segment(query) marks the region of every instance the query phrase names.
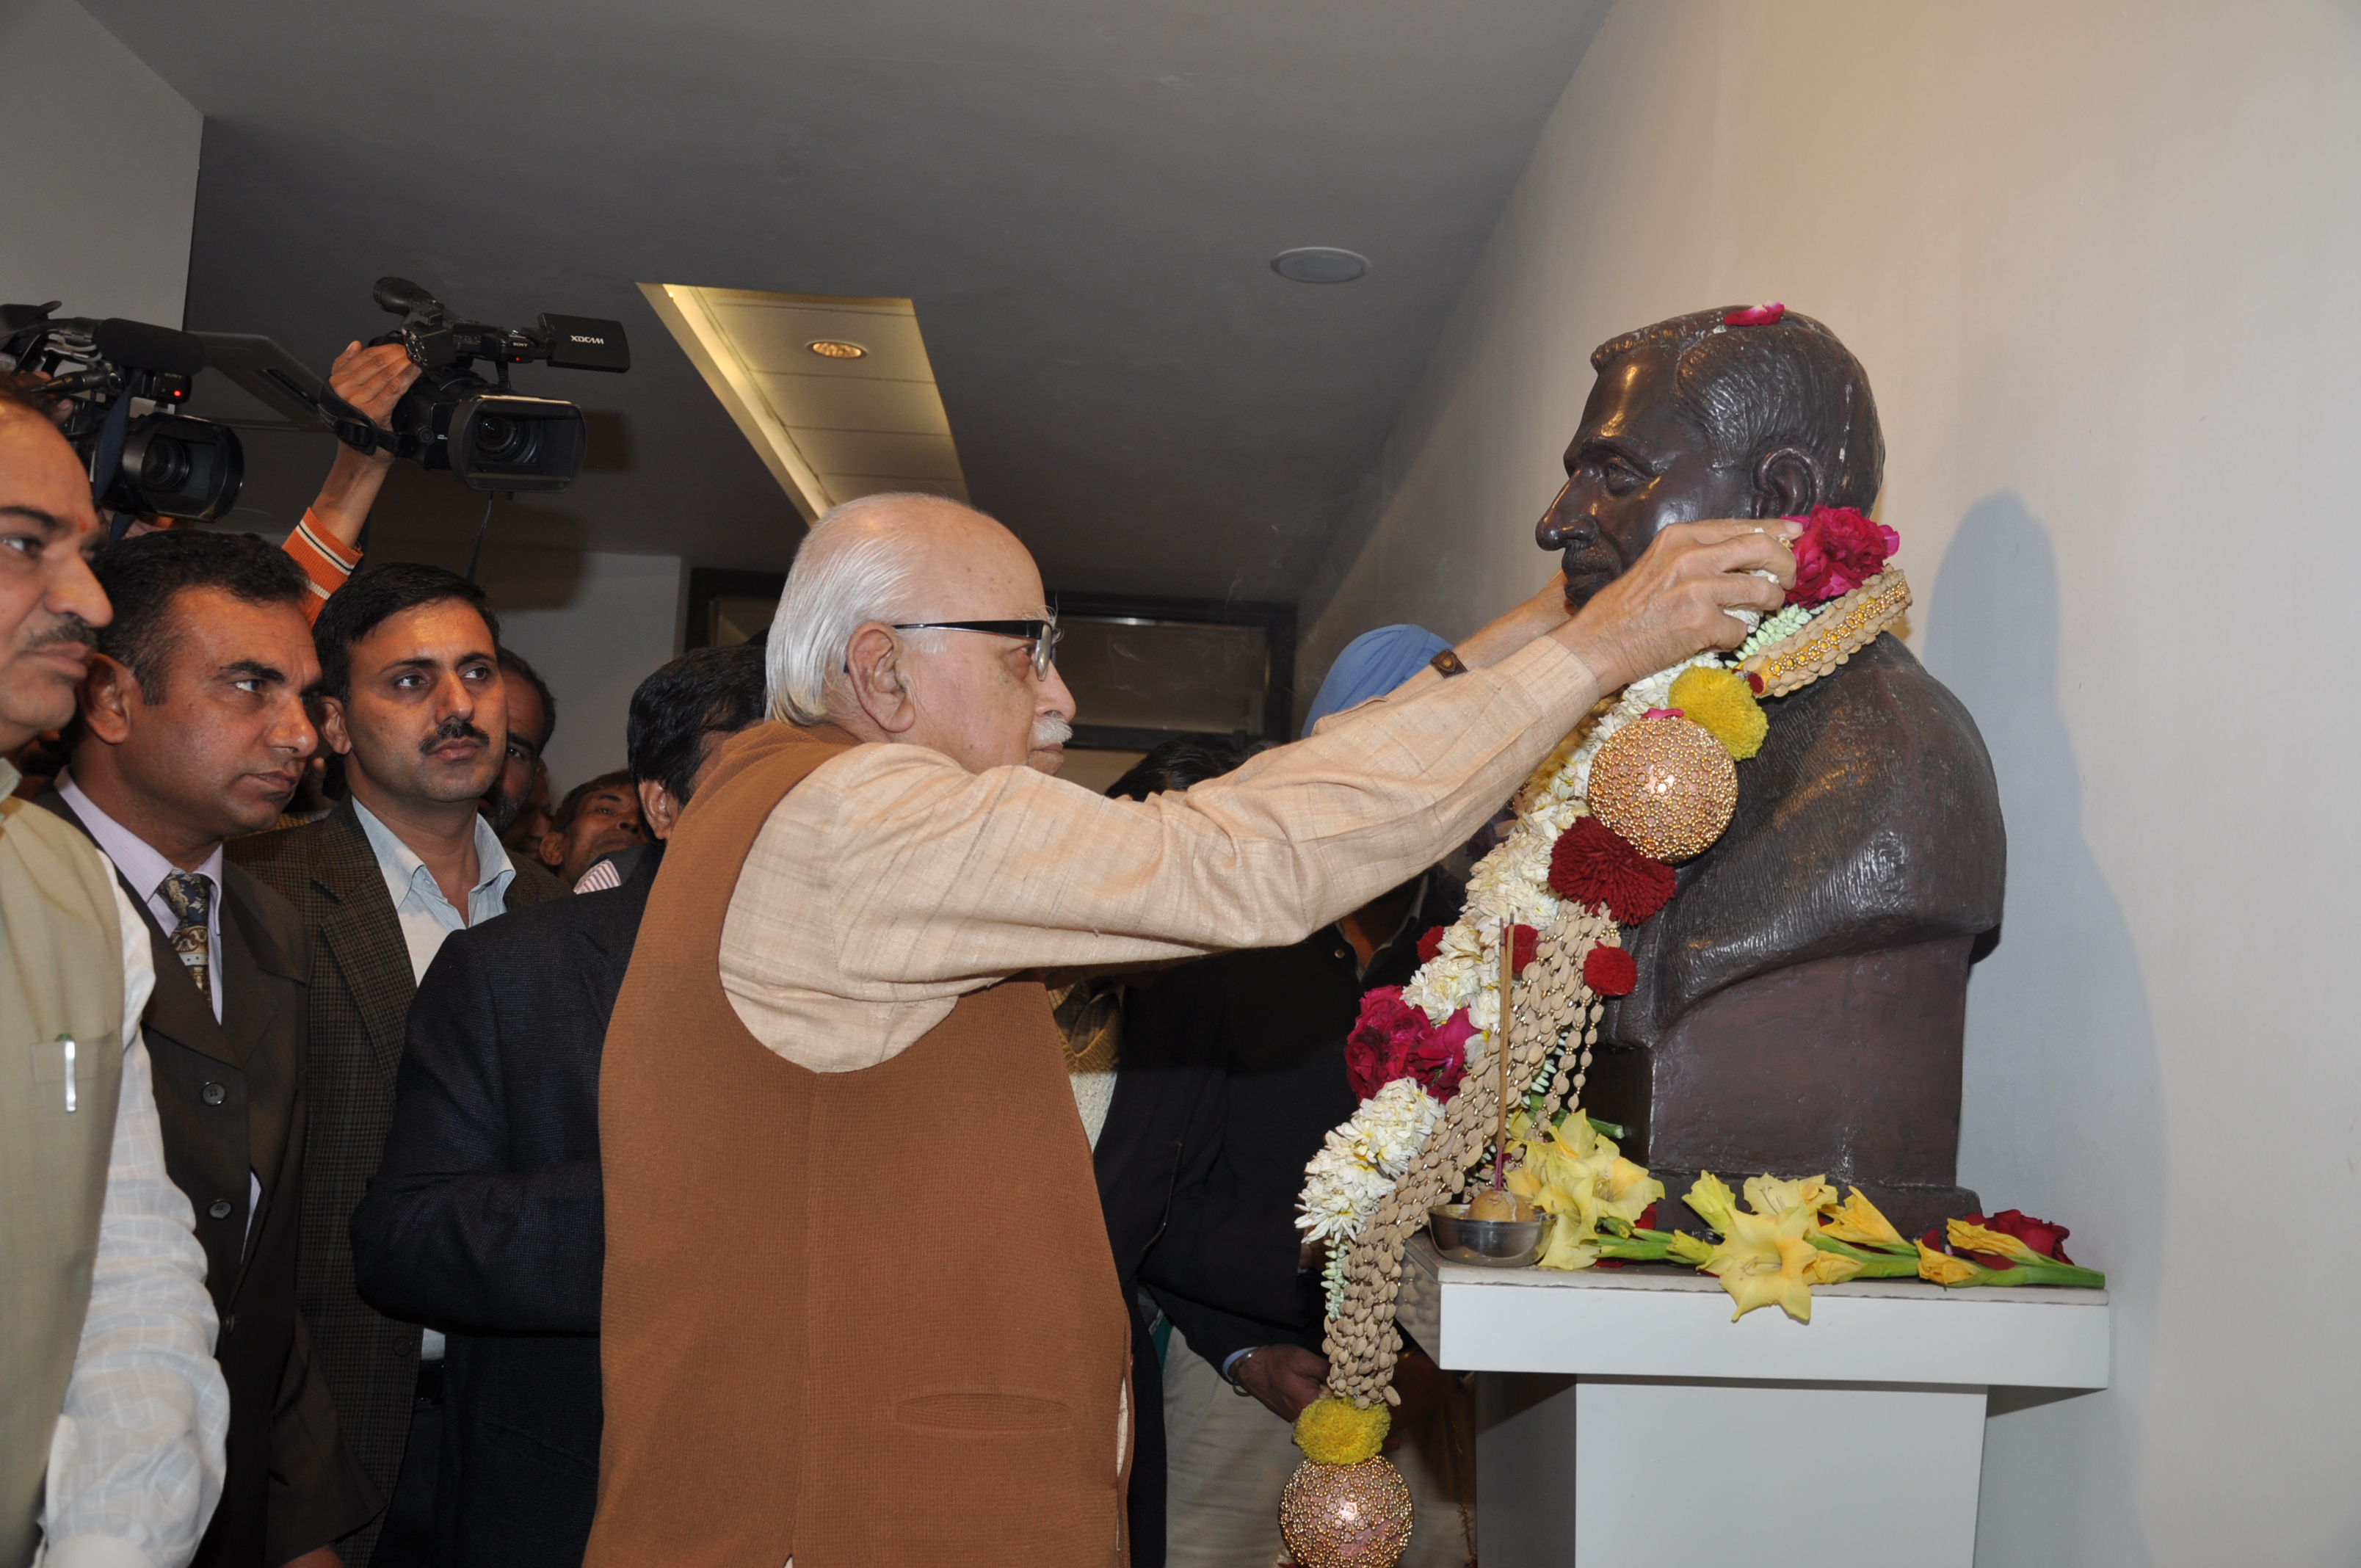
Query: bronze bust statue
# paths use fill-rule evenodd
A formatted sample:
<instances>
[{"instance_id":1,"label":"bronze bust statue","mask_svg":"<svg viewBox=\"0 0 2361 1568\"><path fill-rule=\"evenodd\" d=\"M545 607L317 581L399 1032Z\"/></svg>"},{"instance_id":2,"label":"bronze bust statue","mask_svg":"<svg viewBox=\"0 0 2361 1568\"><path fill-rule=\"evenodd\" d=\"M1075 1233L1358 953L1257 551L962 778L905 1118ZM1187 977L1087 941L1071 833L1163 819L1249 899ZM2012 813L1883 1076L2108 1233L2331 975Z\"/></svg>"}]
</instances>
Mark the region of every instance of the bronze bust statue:
<instances>
[{"instance_id":1,"label":"bronze bust statue","mask_svg":"<svg viewBox=\"0 0 2361 1568\"><path fill-rule=\"evenodd\" d=\"M1737 813L1718 844L1678 870L1678 896L1623 937L1639 967L1637 989L1608 1009L1586 1097L1594 1114L1629 1126L1628 1154L1653 1168L1676 1198L1690 1173L1811 1175L1861 1186L1907 1234L1978 1206L1955 1182L1964 1014L1971 956L2001 922L2005 838L1990 757L1966 708L1890 633L1815 684L1764 705L1772 722L1762 754L1741 766ZM1727 326L1716 310L1665 321L1605 343L1591 356L1598 378L1565 460L1568 480L1535 529L1542 548L1562 552L1568 603L1578 606L1622 572L1663 526L1697 519L1804 515L1815 505L1870 507L1882 486L1883 440L1867 378L1854 356L1819 323L1791 313L1772 324ZM1690 1219L1670 1202L1666 1221Z\"/></svg>"}]
</instances>

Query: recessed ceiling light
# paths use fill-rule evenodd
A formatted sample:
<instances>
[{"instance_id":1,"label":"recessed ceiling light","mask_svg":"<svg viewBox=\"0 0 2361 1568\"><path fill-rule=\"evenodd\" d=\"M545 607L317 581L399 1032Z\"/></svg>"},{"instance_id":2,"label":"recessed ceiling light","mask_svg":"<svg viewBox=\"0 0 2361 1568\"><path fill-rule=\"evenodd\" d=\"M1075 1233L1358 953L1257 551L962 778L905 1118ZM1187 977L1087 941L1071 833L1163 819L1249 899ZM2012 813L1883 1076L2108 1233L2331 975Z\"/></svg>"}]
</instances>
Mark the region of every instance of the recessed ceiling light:
<instances>
[{"instance_id":1,"label":"recessed ceiling light","mask_svg":"<svg viewBox=\"0 0 2361 1568\"><path fill-rule=\"evenodd\" d=\"M1349 250L1324 247L1290 248L1271 258L1271 269L1285 279L1306 283L1340 283L1357 280L1366 274L1370 265L1367 258Z\"/></svg>"},{"instance_id":2,"label":"recessed ceiling light","mask_svg":"<svg viewBox=\"0 0 2361 1568\"><path fill-rule=\"evenodd\" d=\"M866 356L867 350L859 345L839 340L819 339L806 345L809 351L817 355L832 359L850 360Z\"/></svg>"}]
</instances>

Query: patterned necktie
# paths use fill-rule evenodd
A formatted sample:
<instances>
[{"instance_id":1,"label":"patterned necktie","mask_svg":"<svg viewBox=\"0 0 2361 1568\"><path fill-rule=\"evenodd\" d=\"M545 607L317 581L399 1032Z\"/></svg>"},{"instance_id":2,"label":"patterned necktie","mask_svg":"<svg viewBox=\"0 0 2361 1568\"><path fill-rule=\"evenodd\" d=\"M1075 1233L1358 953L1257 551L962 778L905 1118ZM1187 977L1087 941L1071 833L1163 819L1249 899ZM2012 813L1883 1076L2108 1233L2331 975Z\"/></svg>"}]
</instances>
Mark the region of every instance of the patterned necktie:
<instances>
[{"instance_id":1,"label":"patterned necktie","mask_svg":"<svg viewBox=\"0 0 2361 1568\"><path fill-rule=\"evenodd\" d=\"M201 995L210 998L209 973L209 918L214 894L212 881L199 872L173 872L164 879L159 891L180 921L170 935L171 944Z\"/></svg>"}]
</instances>

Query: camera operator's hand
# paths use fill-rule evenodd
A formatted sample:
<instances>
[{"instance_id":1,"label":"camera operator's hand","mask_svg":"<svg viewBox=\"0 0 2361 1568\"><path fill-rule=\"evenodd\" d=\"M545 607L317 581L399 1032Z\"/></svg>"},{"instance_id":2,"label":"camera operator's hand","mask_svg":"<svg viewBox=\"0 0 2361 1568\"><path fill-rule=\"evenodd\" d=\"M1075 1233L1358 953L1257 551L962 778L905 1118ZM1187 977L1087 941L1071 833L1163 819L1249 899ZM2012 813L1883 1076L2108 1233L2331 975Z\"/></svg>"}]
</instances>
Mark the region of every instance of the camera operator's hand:
<instances>
[{"instance_id":1,"label":"camera operator's hand","mask_svg":"<svg viewBox=\"0 0 2361 1568\"><path fill-rule=\"evenodd\" d=\"M330 389L382 427L401 397L415 381L421 371L400 344L383 345L365 348L356 340L335 359L329 379ZM393 461L390 451L380 450L361 459L382 468Z\"/></svg>"},{"instance_id":2,"label":"camera operator's hand","mask_svg":"<svg viewBox=\"0 0 2361 1568\"><path fill-rule=\"evenodd\" d=\"M317 522L344 545L354 546L394 457L389 449L364 455L339 442L330 474L310 509ZM329 380L331 389L381 426L421 371L400 345L382 345L366 348L356 340L335 359Z\"/></svg>"}]
</instances>

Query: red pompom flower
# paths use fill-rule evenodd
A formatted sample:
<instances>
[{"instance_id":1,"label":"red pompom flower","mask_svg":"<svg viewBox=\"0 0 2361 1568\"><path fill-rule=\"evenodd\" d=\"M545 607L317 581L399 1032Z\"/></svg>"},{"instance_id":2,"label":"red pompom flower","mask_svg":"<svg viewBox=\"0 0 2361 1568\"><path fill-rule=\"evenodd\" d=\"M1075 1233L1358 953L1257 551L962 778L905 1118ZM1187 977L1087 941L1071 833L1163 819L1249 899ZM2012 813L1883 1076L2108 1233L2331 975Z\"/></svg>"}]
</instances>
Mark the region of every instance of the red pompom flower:
<instances>
[{"instance_id":1,"label":"red pompom flower","mask_svg":"<svg viewBox=\"0 0 2361 1568\"><path fill-rule=\"evenodd\" d=\"M1584 958L1582 970L1585 982L1594 992L1602 997L1620 997L1629 994L1636 985L1637 975L1636 963L1626 949L1598 944Z\"/></svg>"},{"instance_id":2,"label":"red pompom flower","mask_svg":"<svg viewBox=\"0 0 2361 1568\"><path fill-rule=\"evenodd\" d=\"M1803 533L1792 542L1796 578L1785 599L1788 605L1814 606L1846 594L1877 575L1900 544L1896 531L1866 519L1858 509L1815 506L1807 518L1784 519L1806 523Z\"/></svg>"},{"instance_id":3,"label":"red pompom flower","mask_svg":"<svg viewBox=\"0 0 2361 1568\"><path fill-rule=\"evenodd\" d=\"M1416 946L1417 955L1422 964L1432 962L1438 956L1446 930L1445 927L1438 925L1428 928L1418 939Z\"/></svg>"},{"instance_id":4,"label":"red pompom flower","mask_svg":"<svg viewBox=\"0 0 2361 1568\"><path fill-rule=\"evenodd\" d=\"M1562 898L1587 905L1603 906L1619 924L1628 926L1645 920L1672 897L1676 886L1673 870L1646 857L1593 817L1577 817L1553 848L1548 884Z\"/></svg>"},{"instance_id":5,"label":"red pompom flower","mask_svg":"<svg viewBox=\"0 0 2361 1568\"><path fill-rule=\"evenodd\" d=\"M1512 973L1520 976L1537 956L1539 933L1535 927L1522 924L1512 925Z\"/></svg>"}]
</instances>

